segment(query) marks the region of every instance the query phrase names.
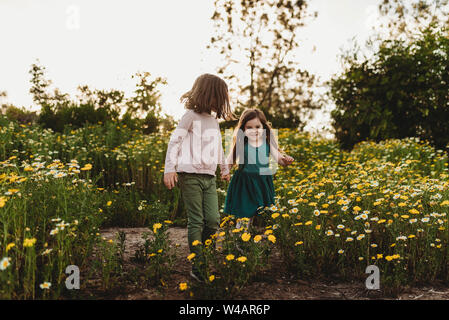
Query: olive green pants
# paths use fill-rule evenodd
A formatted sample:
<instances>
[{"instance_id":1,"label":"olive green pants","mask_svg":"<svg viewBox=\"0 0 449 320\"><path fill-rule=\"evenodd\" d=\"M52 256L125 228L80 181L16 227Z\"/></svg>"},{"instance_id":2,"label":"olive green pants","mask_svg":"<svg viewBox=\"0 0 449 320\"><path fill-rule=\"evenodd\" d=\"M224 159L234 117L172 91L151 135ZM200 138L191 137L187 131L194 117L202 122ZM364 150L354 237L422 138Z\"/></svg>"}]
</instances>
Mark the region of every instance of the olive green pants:
<instances>
[{"instance_id":1,"label":"olive green pants","mask_svg":"<svg viewBox=\"0 0 449 320\"><path fill-rule=\"evenodd\" d=\"M201 244L195 246L191 243L198 239L203 245L205 241L218 230L220 219L218 208L218 197L216 187L216 177L211 175L205 174L178 172L178 179L182 197L187 216L188 240L190 252L195 253L196 257L194 260L194 268L198 267L198 262L202 261Z\"/></svg>"}]
</instances>

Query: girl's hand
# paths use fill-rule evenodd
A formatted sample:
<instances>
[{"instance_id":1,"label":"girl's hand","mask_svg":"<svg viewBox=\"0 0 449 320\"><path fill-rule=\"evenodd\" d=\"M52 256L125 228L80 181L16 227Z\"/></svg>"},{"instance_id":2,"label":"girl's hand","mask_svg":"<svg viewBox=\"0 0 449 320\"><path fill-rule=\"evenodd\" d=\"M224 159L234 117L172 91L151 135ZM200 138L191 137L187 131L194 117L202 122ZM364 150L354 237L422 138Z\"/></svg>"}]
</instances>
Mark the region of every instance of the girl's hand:
<instances>
[{"instance_id":1,"label":"girl's hand","mask_svg":"<svg viewBox=\"0 0 449 320\"><path fill-rule=\"evenodd\" d=\"M169 189L172 189L176 184L178 182L178 178L176 172L172 172L164 174L164 182L165 186Z\"/></svg>"},{"instance_id":2,"label":"girl's hand","mask_svg":"<svg viewBox=\"0 0 449 320\"><path fill-rule=\"evenodd\" d=\"M294 158L290 156L286 155L282 155L281 160L281 165L286 166L290 165L294 160Z\"/></svg>"},{"instance_id":3,"label":"girl's hand","mask_svg":"<svg viewBox=\"0 0 449 320\"><path fill-rule=\"evenodd\" d=\"M229 181L230 179L230 174L225 174L227 175L221 175L221 179L224 180Z\"/></svg>"}]
</instances>

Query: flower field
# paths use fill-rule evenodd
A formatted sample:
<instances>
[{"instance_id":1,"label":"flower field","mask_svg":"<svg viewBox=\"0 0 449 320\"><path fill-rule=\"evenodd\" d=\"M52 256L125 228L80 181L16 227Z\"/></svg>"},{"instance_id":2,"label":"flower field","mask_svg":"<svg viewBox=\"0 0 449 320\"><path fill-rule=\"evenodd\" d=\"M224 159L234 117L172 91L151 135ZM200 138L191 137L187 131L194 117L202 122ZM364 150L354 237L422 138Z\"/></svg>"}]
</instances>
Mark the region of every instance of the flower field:
<instances>
[{"instance_id":1,"label":"flower field","mask_svg":"<svg viewBox=\"0 0 449 320\"><path fill-rule=\"evenodd\" d=\"M379 267L381 278L381 289L392 293L399 292L403 287L449 282L448 240L449 187L448 154L414 138L360 143L350 152L340 150L337 143L285 129L279 129L279 141L285 151L296 159L292 166L279 168L274 178L277 205L264 209L249 229L237 227L233 216L223 216L219 234L202 244L205 260L204 275L207 283L195 283L185 274L184 280L177 282L175 290L185 298L233 298L247 286L257 282L261 274L273 267L275 256L285 267L285 272L297 279L327 279L365 282L365 267L373 264ZM122 283L137 284L164 291L177 267L175 260L177 249L168 236L170 228L187 226L178 188L167 190L162 182L165 152L170 132L146 136L115 124L100 124L67 131L61 134L32 125L20 125L0 117L0 299L77 299L88 289L103 297L105 293L120 292ZM116 238L107 240L101 236L101 229L110 227L146 227L147 233L142 234L142 242L130 260L123 257L126 235L118 233ZM67 290L65 268L70 265L78 266L82 275L80 290ZM219 202L222 209L228 182L217 179ZM183 261L189 264L197 257L185 254Z\"/></svg>"}]
</instances>

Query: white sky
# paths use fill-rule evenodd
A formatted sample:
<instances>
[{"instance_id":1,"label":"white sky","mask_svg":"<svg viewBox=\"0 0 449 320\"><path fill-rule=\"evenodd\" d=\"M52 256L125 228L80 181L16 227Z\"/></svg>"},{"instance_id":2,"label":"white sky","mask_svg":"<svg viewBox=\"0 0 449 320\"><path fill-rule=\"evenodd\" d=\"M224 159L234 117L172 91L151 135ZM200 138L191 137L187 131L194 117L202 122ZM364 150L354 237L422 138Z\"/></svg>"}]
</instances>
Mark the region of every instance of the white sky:
<instances>
[{"instance_id":1,"label":"white sky","mask_svg":"<svg viewBox=\"0 0 449 320\"><path fill-rule=\"evenodd\" d=\"M7 91L7 102L34 110L32 99L29 93L30 83L29 68L38 59L46 69L46 78L52 80L54 86L74 97L77 93L76 86L85 84L98 89L119 89L130 95L136 84L130 76L139 71L149 71L154 77L161 76L167 79L168 85L161 89L163 110L178 120L185 111L179 101L180 95L190 89L196 77L205 72L214 73L219 62L218 57L207 52L206 47L212 33L213 0L148 0L144 1L132 0L123 1L115 0L0 0L0 91ZM341 69L336 57L340 48L349 44L348 40L355 36L360 44L370 33L370 26L376 21L378 0L309 0L309 12L318 11L318 17L301 30L302 46L297 56L301 66L325 80ZM327 125L328 115L320 115L308 128Z\"/></svg>"}]
</instances>

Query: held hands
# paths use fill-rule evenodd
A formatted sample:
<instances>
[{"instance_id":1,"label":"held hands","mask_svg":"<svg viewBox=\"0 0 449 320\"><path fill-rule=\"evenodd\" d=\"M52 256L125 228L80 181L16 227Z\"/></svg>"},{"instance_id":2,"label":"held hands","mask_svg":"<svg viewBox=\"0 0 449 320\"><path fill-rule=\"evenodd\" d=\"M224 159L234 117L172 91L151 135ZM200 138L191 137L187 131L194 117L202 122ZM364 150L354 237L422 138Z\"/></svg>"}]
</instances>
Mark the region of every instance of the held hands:
<instances>
[{"instance_id":1,"label":"held hands","mask_svg":"<svg viewBox=\"0 0 449 320\"><path fill-rule=\"evenodd\" d=\"M290 156L286 155L282 155L279 162L282 166L287 166L291 164L294 160L294 158Z\"/></svg>"},{"instance_id":2,"label":"held hands","mask_svg":"<svg viewBox=\"0 0 449 320\"><path fill-rule=\"evenodd\" d=\"M225 175L221 174L221 179L223 180L230 181L230 174L229 173Z\"/></svg>"},{"instance_id":3,"label":"held hands","mask_svg":"<svg viewBox=\"0 0 449 320\"><path fill-rule=\"evenodd\" d=\"M165 186L169 189L172 189L176 184L178 182L178 178L176 172L172 172L164 174L164 182Z\"/></svg>"}]
</instances>

